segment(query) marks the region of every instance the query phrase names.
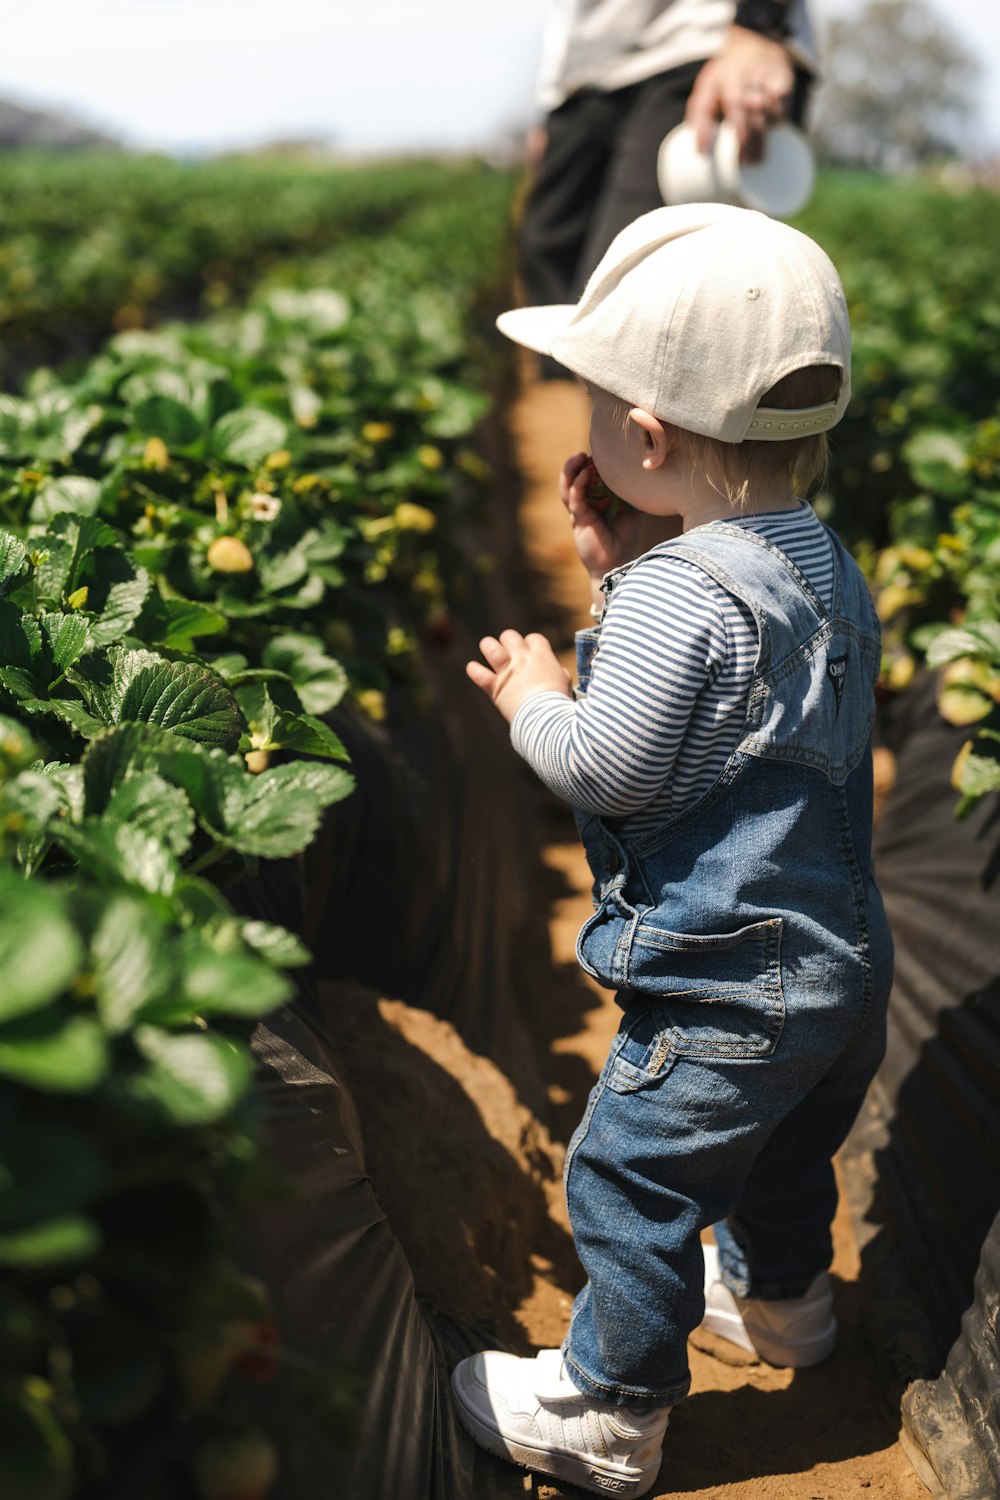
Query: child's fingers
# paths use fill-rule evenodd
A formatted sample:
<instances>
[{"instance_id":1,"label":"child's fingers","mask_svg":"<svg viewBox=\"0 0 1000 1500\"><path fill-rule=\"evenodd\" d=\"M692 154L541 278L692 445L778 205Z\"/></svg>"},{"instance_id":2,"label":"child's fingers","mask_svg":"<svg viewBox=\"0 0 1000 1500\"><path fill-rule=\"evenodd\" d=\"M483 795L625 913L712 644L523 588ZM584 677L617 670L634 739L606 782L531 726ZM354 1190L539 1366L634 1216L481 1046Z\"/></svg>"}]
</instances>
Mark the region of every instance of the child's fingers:
<instances>
[{"instance_id":1,"label":"child's fingers","mask_svg":"<svg viewBox=\"0 0 1000 1500\"><path fill-rule=\"evenodd\" d=\"M589 525L601 527L606 525L603 516L590 502L586 496L586 481L580 481L571 488L566 504L572 521L577 525Z\"/></svg>"},{"instance_id":2,"label":"child's fingers","mask_svg":"<svg viewBox=\"0 0 1000 1500\"><path fill-rule=\"evenodd\" d=\"M467 675L476 686L491 696L496 679L495 675L490 669L479 662L473 660L468 662L465 669Z\"/></svg>"},{"instance_id":3,"label":"child's fingers","mask_svg":"<svg viewBox=\"0 0 1000 1500\"><path fill-rule=\"evenodd\" d=\"M505 644L502 644L504 638L515 633L506 630L501 636L500 640L491 636L483 637L479 643L480 650L494 671L500 671L510 663L510 652Z\"/></svg>"},{"instance_id":4,"label":"child's fingers","mask_svg":"<svg viewBox=\"0 0 1000 1500\"><path fill-rule=\"evenodd\" d=\"M513 629L508 629L501 632L500 639L501 648L504 652L507 661L524 649L525 639L519 632Z\"/></svg>"},{"instance_id":5,"label":"child's fingers","mask_svg":"<svg viewBox=\"0 0 1000 1500\"><path fill-rule=\"evenodd\" d=\"M560 496L564 503L567 501L572 485L588 462L588 455L583 451L566 460L560 473L559 480L559 488Z\"/></svg>"}]
</instances>

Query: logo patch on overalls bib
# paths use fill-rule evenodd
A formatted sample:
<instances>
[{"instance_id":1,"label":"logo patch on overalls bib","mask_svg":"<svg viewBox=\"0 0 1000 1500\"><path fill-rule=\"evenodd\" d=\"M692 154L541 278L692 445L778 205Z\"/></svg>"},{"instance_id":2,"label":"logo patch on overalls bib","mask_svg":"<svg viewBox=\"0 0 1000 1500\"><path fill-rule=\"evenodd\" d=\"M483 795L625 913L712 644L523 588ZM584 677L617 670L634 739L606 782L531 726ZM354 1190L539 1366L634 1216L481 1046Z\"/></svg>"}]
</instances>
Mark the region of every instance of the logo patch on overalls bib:
<instances>
[{"instance_id":1,"label":"logo patch on overalls bib","mask_svg":"<svg viewBox=\"0 0 1000 1500\"><path fill-rule=\"evenodd\" d=\"M827 673L832 683L836 698L836 716L839 716L848 659L846 654L828 660Z\"/></svg>"}]
</instances>

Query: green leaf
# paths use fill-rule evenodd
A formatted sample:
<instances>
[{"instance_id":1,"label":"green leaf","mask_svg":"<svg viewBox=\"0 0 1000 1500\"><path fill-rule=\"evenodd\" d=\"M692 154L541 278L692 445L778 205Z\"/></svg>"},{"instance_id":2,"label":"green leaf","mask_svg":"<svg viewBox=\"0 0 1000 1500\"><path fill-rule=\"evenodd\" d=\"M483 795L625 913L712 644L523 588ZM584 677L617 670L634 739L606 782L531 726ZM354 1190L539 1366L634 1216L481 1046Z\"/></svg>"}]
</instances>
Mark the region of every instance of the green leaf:
<instances>
[{"instance_id":1,"label":"green leaf","mask_svg":"<svg viewBox=\"0 0 1000 1500\"><path fill-rule=\"evenodd\" d=\"M251 407L246 407L225 414L215 423L210 436L210 449L215 457L250 467L260 464L270 453L282 448L287 441L288 431L285 423L268 411Z\"/></svg>"},{"instance_id":2,"label":"green leaf","mask_svg":"<svg viewBox=\"0 0 1000 1500\"><path fill-rule=\"evenodd\" d=\"M58 609L66 597L82 581L79 575L87 555L99 548L120 550L120 538L114 530L95 516L84 517L59 513L52 520L47 534L35 542L45 556L35 570L34 595L39 604Z\"/></svg>"},{"instance_id":3,"label":"green leaf","mask_svg":"<svg viewBox=\"0 0 1000 1500\"><path fill-rule=\"evenodd\" d=\"M136 1045L146 1060L145 1070L128 1082L128 1091L134 1100L150 1107L171 1123L183 1126L208 1124L225 1116L247 1090L252 1073L250 1054L227 1039L213 1033L175 1034L144 1025L135 1034Z\"/></svg>"},{"instance_id":4,"label":"green leaf","mask_svg":"<svg viewBox=\"0 0 1000 1500\"><path fill-rule=\"evenodd\" d=\"M58 613L43 614L40 618L41 627L47 639L54 666L61 672L76 661L89 646L89 621L83 615Z\"/></svg>"},{"instance_id":5,"label":"green leaf","mask_svg":"<svg viewBox=\"0 0 1000 1500\"><path fill-rule=\"evenodd\" d=\"M218 841L242 853L272 858L290 857L309 845L318 830L323 807L347 795L353 786L353 779L346 771L314 761L279 766L257 775L228 776L216 785L217 794L221 794L217 812L205 819L206 825Z\"/></svg>"},{"instance_id":6,"label":"green leaf","mask_svg":"<svg viewBox=\"0 0 1000 1500\"><path fill-rule=\"evenodd\" d=\"M198 928L204 933L210 933L220 925L231 922L233 918L232 910L217 887L205 878L183 874L178 881L172 896L173 906L181 926Z\"/></svg>"},{"instance_id":7,"label":"green leaf","mask_svg":"<svg viewBox=\"0 0 1000 1500\"><path fill-rule=\"evenodd\" d=\"M194 812L183 791L151 770L132 775L116 785L105 806L104 819L108 824L124 824L158 839L178 858L184 855L190 847L195 828Z\"/></svg>"},{"instance_id":8,"label":"green leaf","mask_svg":"<svg viewBox=\"0 0 1000 1500\"><path fill-rule=\"evenodd\" d=\"M61 513L69 513L81 516L95 515L100 502L100 483L95 479L77 474L48 478L39 486L30 508L30 519L36 522L48 520Z\"/></svg>"},{"instance_id":9,"label":"green leaf","mask_svg":"<svg viewBox=\"0 0 1000 1500\"><path fill-rule=\"evenodd\" d=\"M148 903L125 894L112 897L104 907L91 941L91 960L96 988L98 1010L109 1033L117 1034L127 1029L138 1012L153 998L171 987L173 980L172 949L163 943L163 929Z\"/></svg>"},{"instance_id":10,"label":"green leaf","mask_svg":"<svg viewBox=\"0 0 1000 1500\"><path fill-rule=\"evenodd\" d=\"M258 554L256 565L263 589L269 593L276 593L289 588L308 576L309 564L302 546L296 546L286 551L272 554L264 552Z\"/></svg>"},{"instance_id":11,"label":"green leaf","mask_svg":"<svg viewBox=\"0 0 1000 1500\"><path fill-rule=\"evenodd\" d=\"M151 588L150 574L122 550L100 548L93 553L98 576L90 588L87 611L100 617L92 623L91 636L95 646L110 645L121 640L139 616Z\"/></svg>"},{"instance_id":12,"label":"green leaf","mask_svg":"<svg viewBox=\"0 0 1000 1500\"><path fill-rule=\"evenodd\" d=\"M301 967L311 962L311 954L298 937L287 929L261 920L251 919L241 923L240 932L242 939L263 958L277 967L284 968Z\"/></svg>"},{"instance_id":13,"label":"green leaf","mask_svg":"<svg viewBox=\"0 0 1000 1500\"><path fill-rule=\"evenodd\" d=\"M310 715L296 716L279 711L271 730L268 748L292 749L304 754L342 761L350 760L348 754L341 740L323 721Z\"/></svg>"},{"instance_id":14,"label":"green leaf","mask_svg":"<svg viewBox=\"0 0 1000 1500\"><path fill-rule=\"evenodd\" d=\"M423 422L424 430L429 436L449 439L467 435L491 407L489 399L478 392L446 381L436 380L426 382L427 397L434 402L434 409L429 412Z\"/></svg>"},{"instance_id":15,"label":"green leaf","mask_svg":"<svg viewBox=\"0 0 1000 1500\"><path fill-rule=\"evenodd\" d=\"M69 539L48 536L40 545L42 560L34 567L34 593L39 605L59 608L67 591L75 555L73 546Z\"/></svg>"},{"instance_id":16,"label":"green leaf","mask_svg":"<svg viewBox=\"0 0 1000 1500\"><path fill-rule=\"evenodd\" d=\"M307 790L317 799L321 806L326 807L340 801L350 793L355 784L353 776L343 769L313 761L298 761L277 766L266 774L280 786L283 792L291 793L301 789Z\"/></svg>"},{"instance_id":17,"label":"green leaf","mask_svg":"<svg viewBox=\"0 0 1000 1500\"><path fill-rule=\"evenodd\" d=\"M91 1091L106 1075L110 1064L105 1037L97 1021L89 1016L77 1014L60 1005L0 1025L0 1074L31 1087L57 1093L83 1093Z\"/></svg>"},{"instance_id":18,"label":"green leaf","mask_svg":"<svg viewBox=\"0 0 1000 1500\"><path fill-rule=\"evenodd\" d=\"M227 680L241 677L247 666L247 657L237 653L226 653L221 655L211 657L208 662L214 671Z\"/></svg>"},{"instance_id":19,"label":"green leaf","mask_svg":"<svg viewBox=\"0 0 1000 1500\"><path fill-rule=\"evenodd\" d=\"M305 289L277 288L268 295L265 305L268 312L277 320L305 327L313 337L338 330L346 323L350 315L350 305L341 293L331 288L319 287Z\"/></svg>"},{"instance_id":20,"label":"green leaf","mask_svg":"<svg viewBox=\"0 0 1000 1500\"><path fill-rule=\"evenodd\" d=\"M66 541L71 545L77 560L87 552L97 548L114 547L121 544L122 538L111 526L98 518L61 515L55 518L49 530L49 537L44 538L47 544L52 535Z\"/></svg>"},{"instance_id":21,"label":"green leaf","mask_svg":"<svg viewBox=\"0 0 1000 1500\"><path fill-rule=\"evenodd\" d=\"M0 661L6 669L20 668L30 672L41 652L42 635L39 623L33 616L25 613L14 603L0 599Z\"/></svg>"},{"instance_id":22,"label":"green leaf","mask_svg":"<svg viewBox=\"0 0 1000 1500\"><path fill-rule=\"evenodd\" d=\"M150 395L132 407L131 414L134 425L145 436L156 436L162 439L168 448L182 448L194 444L202 435L202 423L197 414L188 406L171 396L163 394Z\"/></svg>"},{"instance_id":23,"label":"green leaf","mask_svg":"<svg viewBox=\"0 0 1000 1500\"><path fill-rule=\"evenodd\" d=\"M184 651L192 650L194 641L199 638L216 634L225 629L227 621L224 615L199 603L182 599L157 599L148 623L148 638L154 643L169 649Z\"/></svg>"},{"instance_id":24,"label":"green leaf","mask_svg":"<svg viewBox=\"0 0 1000 1500\"><path fill-rule=\"evenodd\" d=\"M974 751L965 757L959 774L957 788L964 796L978 798L1000 789L1000 748L997 754L978 754Z\"/></svg>"},{"instance_id":25,"label":"green leaf","mask_svg":"<svg viewBox=\"0 0 1000 1500\"><path fill-rule=\"evenodd\" d=\"M10 533L0 531L0 598L4 597L20 577L24 569L27 555L25 547L22 541Z\"/></svg>"},{"instance_id":26,"label":"green leaf","mask_svg":"<svg viewBox=\"0 0 1000 1500\"><path fill-rule=\"evenodd\" d=\"M115 825L98 819L88 819L78 826L63 826L54 831L58 841L74 856L91 879L112 883L122 882L139 887L151 893L170 894L179 873L179 865L167 844L160 838L128 824Z\"/></svg>"},{"instance_id":27,"label":"green leaf","mask_svg":"<svg viewBox=\"0 0 1000 1500\"><path fill-rule=\"evenodd\" d=\"M63 810L71 821L78 821L83 816L84 804L83 773L80 765L71 765L61 762L51 762L41 767L42 772L58 792Z\"/></svg>"},{"instance_id":28,"label":"green leaf","mask_svg":"<svg viewBox=\"0 0 1000 1500\"><path fill-rule=\"evenodd\" d=\"M0 1233L0 1264L25 1269L37 1269L89 1258L100 1246L100 1233L92 1220L80 1215L64 1215L21 1230Z\"/></svg>"},{"instance_id":29,"label":"green leaf","mask_svg":"<svg viewBox=\"0 0 1000 1500\"><path fill-rule=\"evenodd\" d=\"M244 763L229 759L222 752L170 735L162 735L161 742L156 746L155 764L161 774L185 792L198 817L207 826L213 828L220 826L224 790L232 784L240 786L247 780L252 780Z\"/></svg>"},{"instance_id":30,"label":"green leaf","mask_svg":"<svg viewBox=\"0 0 1000 1500\"><path fill-rule=\"evenodd\" d=\"M241 716L234 697L222 679L207 669L195 664L171 662L152 653L124 648L113 648L109 653L115 678L105 701L114 722L132 721L156 724L186 738L232 750L238 743L242 727Z\"/></svg>"},{"instance_id":31,"label":"green leaf","mask_svg":"<svg viewBox=\"0 0 1000 1500\"><path fill-rule=\"evenodd\" d=\"M918 484L944 496L955 497L964 494L968 486L968 458L966 445L957 433L951 431L926 429L917 433L904 444L903 454Z\"/></svg>"},{"instance_id":32,"label":"green leaf","mask_svg":"<svg viewBox=\"0 0 1000 1500\"><path fill-rule=\"evenodd\" d=\"M35 771L25 771L0 786L0 818L8 833L15 832L21 834L40 830L61 811L62 803L59 789L45 775ZM2 1011L2 997L0 997L0 1011Z\"/></svg>"},{"instance_id":33,"label":"green leaf","mask_svg":"<svg viewBox=\"0 0 1000 1500\"><path fill-rule=\"evenodd\" d=\"M104 732L107 727L106 722L92 714L83 703L72 699L59 699L53 698L44 707L86 739L91 739ZM0 679L4 675L0 671Z\"/></svg>"},{"instance_id":34,"label":"green leaf","mask_svg":"<svg viewBox=\"0 0 1000 1500\"><path fill-rule=\"evenodd\" d=\"M31 448L29 455L34 462L66 461L75 453L102 416L99 408L78 405L74 392L53 391L41 395L33 402L24 404L23 411L29 427Z\"/></svg>"},{"instance_id":35,"label":"green leaf","mask_svg":"<svg viewBox=\"0 0 1000 1500\"><path fill-rule=\"evenodd\" d=\"M284 789L276 777L278 768L256 776L247 775L243 786L229 785L224 793L222 826L212 828L213 835L230 847L240 852L270 858L283 858L293 856L311 843L320 826L321 810L317 797L307 788Z\"/></svg>"},{"instance_id":36,"label":"green leaf","mask_svg":"<svg viewBox=\"0 0 1000 1500\"><path fill-rule=\"evenodd\" d=\"M184 955L182 983L184 995L198 1014L210 1015L216 1013L255 1017L263 1015L288 1001L292 994L292 986L286 978L254 954L243 952L219 953L200 943Z\"/></svg>"},{"instance_id":37,"label":"green leaf","mask_svg":"<svg viewBox=\"0 0 1000 1500\"><path fill-rule=\"evenodd\" d=\"M986 623L982 626L943 630L927 645L927 661L929 666L937 667L958 658L1000 654L1000 625Z\"/></svg>"},{"instance_id":38,"label":"green leaf","mask_svg":"<svg viewBox=\"0 0 1000 1500\"><path fill-rule=\"evenodd\" d=\"M104 728L98 736L91 741L83 755L82 766L85 811L91 815L100 814L105 810L113 790L133 769L146 765L159 732L137 724L124 724L110 729Z\"/></svg>"},{"instance_id":39,"label":"green leaf","mask_svg":"<svg viewBox=\"0 0 1000 1500\"><path fill-rule=\"evenodd\" d=\"M326 654L320 642L315 637L290 632L273 636L263 650L263 662L266 667L288 673L291 678L304 708L309 715L320 715L329 711L339 703L348 685L347 675L340 663Z\"/></svg>"},{"instance_id":40,"label":"green leaf","mask_svg":"<svg viewBox=\"0 0 1000 1500\"><path fill-rule=\"evenodd\" d=\"M4 975L0 989L0 1024L47 1006L61 994L77 973L83 957L80 941L66 913L64 905L46 885L24 882L7 869L0 872L0 974Z\"/></svg>"},{"instance_id":41,"label":"green leaf","mask_svg":"<svg viewBox=\"0 0 1000 1500\"><path fill-rule=\"evenodd\" d=\"M0 394L0 456L19 457L25 454L23 431L23 415L26 403L8 394Z\"/></svg>"}]
</instances>

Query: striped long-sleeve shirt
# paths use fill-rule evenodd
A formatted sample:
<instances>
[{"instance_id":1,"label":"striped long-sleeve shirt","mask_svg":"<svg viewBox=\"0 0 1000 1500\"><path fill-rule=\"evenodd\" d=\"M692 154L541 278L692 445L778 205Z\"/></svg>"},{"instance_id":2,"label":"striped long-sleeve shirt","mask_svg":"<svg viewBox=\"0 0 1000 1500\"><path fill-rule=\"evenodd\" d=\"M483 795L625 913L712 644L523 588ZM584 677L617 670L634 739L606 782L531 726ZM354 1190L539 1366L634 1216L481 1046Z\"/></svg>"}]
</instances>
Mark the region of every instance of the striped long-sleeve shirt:
<instances>
[{"instance_id":1,"label":"striped long-sleeve shirt","mask_svg":"<svg viewBox=\"0 0 1000 1500\"><path fill-rule=\"evenodd\" d=\"M641 557L617 584L605 612L588 692L576 701L554 692L538 693L521 705L510 727L513 745L555 793L582 810L617 820L622 831L637 837L659 826L698 799L717 780L744 733L745 716L758 646L756 625L748 609L692 563L667 551ZM797 565L829 609L832 603L833 557L829 536L808 504L792 510L731 519L767 537Z\"/></svg>"}]
</instances>

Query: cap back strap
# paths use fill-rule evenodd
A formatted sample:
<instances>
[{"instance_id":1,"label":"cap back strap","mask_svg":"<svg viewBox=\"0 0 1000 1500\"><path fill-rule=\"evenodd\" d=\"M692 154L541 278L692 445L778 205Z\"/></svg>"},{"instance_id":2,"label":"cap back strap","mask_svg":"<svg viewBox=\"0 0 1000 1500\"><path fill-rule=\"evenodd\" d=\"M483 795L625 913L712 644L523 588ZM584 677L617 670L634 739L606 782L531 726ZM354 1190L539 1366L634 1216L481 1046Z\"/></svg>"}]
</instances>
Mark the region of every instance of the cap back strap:
<instances>
[{"instance_id":1,"label":"cap back strap","mask_svg":"<svg viewBox=\"0 0 1000 1500\"><path fill-rule=\"evenodd\" d=\"M791 410L765 407L757 407L743 440L776 441L794 439L825 431L834 426L838 418L838 402L830 402L815 406Z\"/></svg>"}]
</instances>

